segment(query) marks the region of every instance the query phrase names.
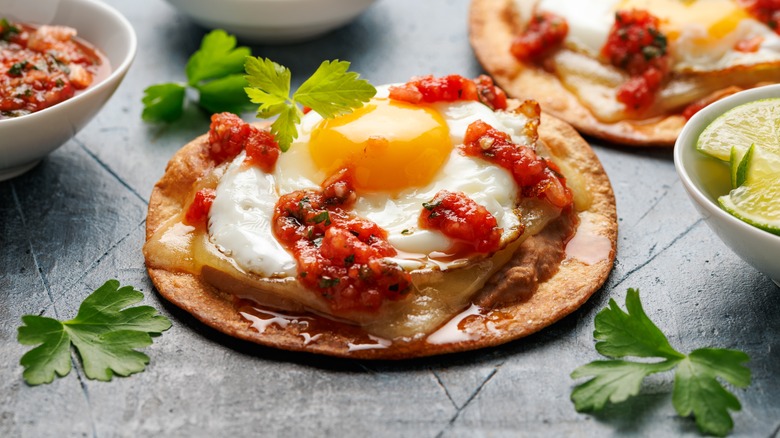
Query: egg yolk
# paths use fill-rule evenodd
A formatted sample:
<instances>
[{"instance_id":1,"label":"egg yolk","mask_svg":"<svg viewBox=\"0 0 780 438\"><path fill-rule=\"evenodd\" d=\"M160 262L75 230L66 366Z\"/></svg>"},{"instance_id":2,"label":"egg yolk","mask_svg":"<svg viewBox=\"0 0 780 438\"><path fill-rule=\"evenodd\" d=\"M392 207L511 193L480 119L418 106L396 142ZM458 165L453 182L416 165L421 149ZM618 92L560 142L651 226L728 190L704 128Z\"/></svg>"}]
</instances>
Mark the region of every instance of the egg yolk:
<instances>
[{"instance_id":1,"label":"egg yolk","mask_svg":"<svg viewBox=\"0 0 780 438\"><path fill-rule=\"evenodd\" d=\"M624 0L619 3L618 9L627 9L634 8L647 10L660 19L662 29L670 40L675 40L693 24L699 25L706 33L698 37L704 41L716 41L733 32L740 22L749 17L746 11L733 0L689 0L685 1L677 0Z\"/></svg>"},{"instance_id":2,"label":"egg yolk","mask_svg":"<svg viewBox=\"0 0 780 438\"><path fill-rule=\"evenodd\" d=\"M352 171L355 188L360 191L396 191L409 187L419 187L428 184L448 158L453 147L446 122L440 114L432 108L384 99L374 99L368 104L347 115L323 120L313 131L309 144L310 152L315 165L328 176L346 167Z\"/></svg>"}]
</instances>

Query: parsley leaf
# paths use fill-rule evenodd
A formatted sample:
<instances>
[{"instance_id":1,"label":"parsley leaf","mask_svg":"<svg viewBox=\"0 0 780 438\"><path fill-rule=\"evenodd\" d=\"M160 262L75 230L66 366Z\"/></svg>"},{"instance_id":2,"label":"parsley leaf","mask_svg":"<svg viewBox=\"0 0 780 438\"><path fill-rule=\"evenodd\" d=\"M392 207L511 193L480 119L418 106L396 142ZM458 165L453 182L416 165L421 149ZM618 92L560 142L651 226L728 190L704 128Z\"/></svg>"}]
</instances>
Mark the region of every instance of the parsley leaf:
<instances>
[{"instance_id":1,"label":"parsley leaf","mask_svg":"<svg viewBox=\"0 0 780 438\"><path fill-rule=\"evenodd\" d=\"M286 152L294 140L298 135L296 126L300 122L301 114L300 110L294 106L289 106L284 108L275 121L271 125L271 131L274 135L279 145L282 152Z\"/></svg>"},{"instance_id":2,"label":"parsley leaf","mask_svg":"<svg viewBox=\"0 0 780 438\"><path fill-rule=\"evenodd\" d=\"M200 98L199 103L201 107L212 113L227 111L234 113L241 113L248 105L246 95L243 89L246 84L245 80L242 74L235 74L210 81L195 87L199 90Z\"/></svg>"},{"instance_id":3,"label":"parsley leaf","mask_svg":"<svg viewBox=\"0 0 780 438\"><path fill-rule=\"evenodd\" d=\"M575 389L571 397L577 410L581 412L590 412L600 410L605 406L607 402L618 403L638 394L643 380L647 375L658 372L670 370L675 366L675 362L642 363L619 360L609 360L605 361L595 361L576 369L570 376L575 379L583 377L594 377Z\"/></svg>"},{"instance_id":4,"label":"parsley leaf","mask_svg":"<svg viewBox=\"0 0 780 438\"><path fill-rule=\"evenodd\" d=\"M22 316L23 325L18 330L18 341L24 345L39 345L22 356L20 363L24 368L23 377L28 384L35 385L52 382L55 374L62 377L68 374L71 368L70 348L71 343L78 351L86 377L104 381L110 381L113 374L124 376L143 371L150 358L146 355L134 349L152 345L151 334L158 334L170 328L172 323L150 306L127 307L141 301L144 294L130 286L120 287L118 280L109 280L85 299L80 306L77 316L73 319L62 322L52 318L30 315Z\"/></svg>"},{"instance_id":5,"label":"parsley leaf","mask_svg":"<svg viewBox=\"0 0 780 438\"><path fill-rule=\"evenodd\" d=\"M217 29L205 35L198 50L191 56L185 68L187 83L168 83L153 85L144 90L142 119L148 122L172 122L182 116L188 86L198 91L198 105L209 113L228 112L239 113L247 109L250 105L243 90L247 84L243 76L244 62L252 54L248 47L236 47L236 38L223 30Z\"/></svg>"},{"instance_id":6,"label":"parsley leaf","mask_svg":"<svg viewBox=\"0 0 780 438\"><path fill-rule=\"evenodd\" d=\"M155 121L162 121L171 122L181 117L183 110L183 105L186 89L185 85L174 83L166 83L151 86L145 89L142 101L144 108L142 114L143 120L154 122Z\"/></svg>"},{"instance_id":7,"label":"parsley leaf","mask_svg":"<svg viewBox=\"0 0 780 438\"><path fill-rule=\"evenodd\" d=\"M268 58L259 58L248 58L245 64L246 78L249 85L247 92L253 91L259 93L257 98L258 102L252 102L263 105L267 103L266 100L272 105L289 102L291 73L289 69L274 62Z\"/></svg>"},{"instance_id":8,"label":"parsley leaf","mask_svg":"<svg viewBox=\"0 0 780 438\"><path fill-rule=\"evenodd\" d=\"M196 86L200 81L221 78L229 75L243 72L245 59L251 55L251 50L247 47L236 47L236 38L221 29L217 29L204 36L199 50L194 53L189 59L185 69L189 85Z\"/></svg>"},{"instance_id":9,"label":"parsley leaf","mask_svg":"<svg viewBox=\"0 0 780 438\"><path fill-rule=\"evenodd\" d=\"M372 97L376 94L376 90L369 82L360 79L359 74L347 71L350 65L348 61L324 61L311 77L304 82L295 93L294 97L297 102L310 108L325 118L329 118L350 113L355 108L359 108Z\"/></svg>"},{"instance_id":10,"label":"parsley leaf","mask_svg":"<svg viewBox=\"0 0 780 438\"><path fill-rule=\"evenodd\" d=\"M611 299L609 306L596 315L594 337L597 341L596 348L599 353L616 359L595 361L574 370L570 376L575 379L586 377L591 379L576 386L570 396L578 412L590 412L602 409L608 403L619 403L639 393L643 379L651 374L675 369L673 405L680 416L693 415L701 432L721 436L726 435L734 426L728 410L740 410L741 406L736 397L717 380L722 379L736 387L744 388L750 384L751 371L742 364L750 359L745 353L734 350L714 348L697 349L686 355L675 350L661 331L647 316L642 307L637 289L629 289L626 298L626 312L619 308L615 301ZM618 359L629 356L660 359L655 362L636 362Z\"/></svg>"},{"instance_id":11,"label":"parsley leaf","mask_svg":"<svg viewBox=\"0 0 780 438\"><path fill-rule=\"evenodd\" d=\"M267 118L279 115L277 119L271 126L271 130L283 152L287 151L298 135L296 126L303 114L297 104L305 105L325 118L347 114L360 107L376 94L376 89L367 81L363 79L356 73L347 71L351 63L344 61L324 61L309 79L290 97L291 83L291 74L290 70L266 58L247 58L245 66L249 86L245 90L252 103L258 104L257 118Z\"/></svg>"},{"instance_id":12,"label":"parsley leaf","mask_svg":"<svg viewBox=\"0 0 780 438\"><path fill-rule=\"evenodd\" d=\"M600 341L596 345L596 350L604 356L620 358L625 356L648 357L662 357L670 359L685 357L673 349L665 336L661 331L646 315L639 299L638 291L629 289L626 299L626 308L628 313L623 312L614 300L610 300L608 309L601 311L595 318L595 327L594 338Z\"/></svg>"},{"instance_id":13,"label":"parsley leaf","mask_svg":"<svg viewBox=\"0 0 780 438\"><path fill-rule=\"evenodd\" d=\"M741 409L739 401L719 383L716 377L720 377L737 387L745 387L749 385L751 376L750 370L741 365L750 359L745 353L733 350L704 348L695 350L678 365L673 392L673 404L678 413L682 416L694 415L699 429L718 436L725 436L733 427L733 422L729 414L728 409L737 411Z\"/></svg>"}]
</instances>

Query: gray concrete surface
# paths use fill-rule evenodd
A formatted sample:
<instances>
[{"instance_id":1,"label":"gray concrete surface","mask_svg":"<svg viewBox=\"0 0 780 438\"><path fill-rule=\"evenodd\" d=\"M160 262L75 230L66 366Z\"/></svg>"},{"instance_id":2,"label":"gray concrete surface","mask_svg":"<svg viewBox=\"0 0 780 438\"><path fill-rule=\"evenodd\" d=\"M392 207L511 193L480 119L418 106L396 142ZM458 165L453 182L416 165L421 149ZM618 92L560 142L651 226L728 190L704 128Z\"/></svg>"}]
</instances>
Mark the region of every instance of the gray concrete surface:
<instances>
[{"instance_id":1,"label":"gray concrete surface","mask_svg":"<svg viewBox=\"0 0 780 438\"><path fill-rule=\"evenodd\" d=\"M145 125L140 119L142 89L155 82L184 79L183 68L189 54L196 49L204 32L161 0L109 0L136 26L140 51L125 81L103 111L79 134L26 175L0 185L0 437L89 436L335 436L342 437L623 436L697 436L694 421L677 417L671 404L671 374L651 378L637 398L595 416L577 414L569 398L573 383L568 374L578 366L600 357L592 346L593 317L612 297L622 303L627 287L640 288L647 313L667 332L673 345L684 352L704 345L742 349L751 356L752 386L736 392L744 408L734 415L734 436L777 437L780 419L780 289L732 253L704 224L689 202L674 171L671 150L630 149L593 144L609 175L617 196L620 225L618 261L605 286L581 310L534 336L493 349L406 362L363 362L289 353L239 342L207 328L157 295L146 274L141 252L146 205L152 187L175 150L208 127L208 117L191 107L174 126ZM381 0L355 22L314 42L284 46L253 46L253 52L291 67L296 85L324 59L344 58L373 83L399 82L417 74L480 74L466 35L467 0ZM146 372L107 383L89 381L76 371L50 385L30 387L23 382L19 360L26 350L15 341L22 314L39 314L66 319L74 316L81 299L110 277L145 291L145 301L172 319L173 327L144 351L152 357Z\"/></svg>"}]
</instances>

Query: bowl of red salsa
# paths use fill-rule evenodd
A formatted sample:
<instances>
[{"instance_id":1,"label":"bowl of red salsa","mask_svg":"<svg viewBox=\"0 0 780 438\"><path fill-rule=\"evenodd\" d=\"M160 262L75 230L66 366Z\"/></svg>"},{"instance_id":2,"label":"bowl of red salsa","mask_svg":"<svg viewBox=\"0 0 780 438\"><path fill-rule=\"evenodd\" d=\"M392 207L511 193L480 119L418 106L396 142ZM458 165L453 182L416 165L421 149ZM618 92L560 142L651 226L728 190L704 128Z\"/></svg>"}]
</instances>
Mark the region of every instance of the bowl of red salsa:
<instances>
[{"instance_id":1,"label":"bowl of red salsa","mask_svg":"<svg viewBox=\"0 0 780 438\"><path fill-rule=\"evenodd\" d=\"M100 110L122 81L134 58L137 43L133 27L119 12L97 0L43 0L32 2L21 2L13 0L0 0L0 180L11 178L30 169L49 153L72 138Z\"/></svg>"}]
</instances>

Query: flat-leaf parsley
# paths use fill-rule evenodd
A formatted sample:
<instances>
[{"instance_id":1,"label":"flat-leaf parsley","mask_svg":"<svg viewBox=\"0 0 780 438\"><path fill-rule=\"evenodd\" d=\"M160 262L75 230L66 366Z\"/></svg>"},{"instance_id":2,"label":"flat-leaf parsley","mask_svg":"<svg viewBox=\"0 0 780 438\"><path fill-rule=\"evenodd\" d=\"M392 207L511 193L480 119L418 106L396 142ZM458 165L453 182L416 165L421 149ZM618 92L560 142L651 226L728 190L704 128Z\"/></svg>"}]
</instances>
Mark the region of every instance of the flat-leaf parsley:
<instances>
[{"instance_id":1,"label":"flat-leaf parsley","mask_svg":"<svg viewBox=\"0 0 780 438\"><path fill-rule=\"evenodd\" d=\"M198 105L210 113L216 113L226 111L239 113L249 108L249 103L243 90L247 83L243 76L245 59L251 55L251 50L247 47L236 47L236 38L223 30L217 29L204 36L199 49L190 58L185 68L187 83L165 83L150 86L144 90L142 119L151 122L172 122L181 116L188 86L197 90L199 96Z\"/></svg>"},{"instance_id":2,"label":"flat-leaf parsley","mask_svg":"<svg viewBox=\"0 0 780 438\"><path fill-rule=\"evenodd\" d=\"M702 348L685 355L672 348L664 334L647 316L642 307L637 289L629 289L626 298L626 312L622 311L612 298L609 306L596 315L594 336L598 353L615 359L595 361L576 369L570 376L575 379L585 377L591 379L576 386L571 395L577 411L588 412L600 410L609 402L618 403L638 394L643 379L651 374L675 369L675 375L672 401L677 413L682 416L693 415L701 432L721 436L727 435L734 425L728 410L740 410L741 406L737 398L722 385L718 378L722 379L736 387L742 388L750 385L751 371L742 364L750 359L744 352L734 350L714 348ZM628 356L661 359L654 362L636 362L618 359Z\"/></svg>"},{"instance_id":3,"label":"flat-leaf parsley","mask_svg":"<svg viewBox=\"0 0 780 438\"><path fill-rule=\"evenodd\" d=\"M249 57L246 62L246 79L249 84L245 91L252 103L258 104L257 117L264 118L278 116L271 126L271 130L283 152L287 151L298 135L296 126L300 121L303 114L298 104L305 106L326 118L347 114L360 107L376 94L376 89L368 81L361 79L357 73L348 71L350 63L346 61L324 61L309 79L305 81L290 98L290 88L291 73L289 69L268 59Z\"/></svg>"},{"instance_id":4,"label":"flat-leaf parsley","mask_svg":"<svg viewBox=\"0 0 780 438\"><path fill-rule=\"evenodd\" d=\"M118 280L109 280L83 301L75 318L67 321L32 315L22 316L23 325L18 330L18 341L24 345L39 345L22 356L20 363L24 368L23 377L28 384L35 385L53 382L55 373L62 378L71 371L71 344L77 349L87 378L106 381L111 380L113 374L124 376L143 371L149 362L148 356L134 349L152 345L151 334L158 334L170 328L172 323L150 306L127 307L143 300L143 293L130 286L119 287Z\"/></svg>"}]
</instances>

